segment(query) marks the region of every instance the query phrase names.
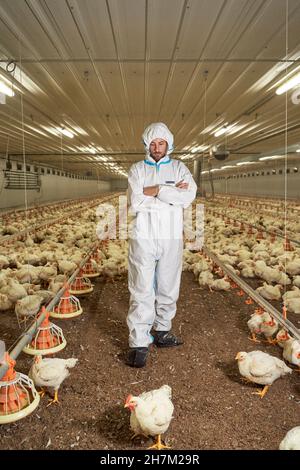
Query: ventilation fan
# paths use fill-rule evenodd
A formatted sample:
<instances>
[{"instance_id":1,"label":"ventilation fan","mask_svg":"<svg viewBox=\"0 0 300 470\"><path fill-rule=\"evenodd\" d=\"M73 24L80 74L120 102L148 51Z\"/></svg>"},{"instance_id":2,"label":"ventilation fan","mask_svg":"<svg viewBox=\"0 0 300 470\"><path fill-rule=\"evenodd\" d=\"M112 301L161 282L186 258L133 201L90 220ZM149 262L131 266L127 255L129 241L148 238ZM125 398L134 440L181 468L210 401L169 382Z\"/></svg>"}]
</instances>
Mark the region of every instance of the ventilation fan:
<instances>
[{"instance_id":1,"label":"ventilation fan","mask_svg":"<svg viewBox=\"0 0 300 470\"><path fill-rule=\"evenodd\" d=\"M227 159L230 153L228 149L227 150L225 145L216 145L210 148L210 155L220 161Z\"/></svg>"}]
</instances>

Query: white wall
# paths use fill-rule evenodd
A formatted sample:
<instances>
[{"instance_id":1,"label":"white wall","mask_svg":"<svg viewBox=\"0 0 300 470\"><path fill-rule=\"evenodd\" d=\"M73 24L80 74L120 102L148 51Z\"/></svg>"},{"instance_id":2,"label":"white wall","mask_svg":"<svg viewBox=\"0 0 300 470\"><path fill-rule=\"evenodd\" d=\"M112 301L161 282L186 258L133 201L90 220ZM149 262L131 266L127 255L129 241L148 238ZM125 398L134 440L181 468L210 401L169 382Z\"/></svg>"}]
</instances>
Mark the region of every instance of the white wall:
<instances>
[{"instance_id":1,"label":"white wall","mask_svg":"<svg viewBox=\"0 0 300 470\"><path fill-rule=\"evenodd\" d=\"M79 198L111 190L111 186L109 181L84 180L49 174L40 175L41 183L40 191L36 190L27 190L27 202L28 206L36 204L65 199ZM5 161L0 159L0 209L15 207L24 207L25 203L25 198L24 189L19 190L11 189L4 189L5 184L4 177ZM13 162L13 170L15 170L15 162Z\"/></svg>"},{"instance_id":2,"label":"white wall","mask_svg":"<svg viewBox=\"0 0 300 470\"><path fill-rule=\"evenodd\" d=\"M122 190L126 190L128 186L128 182L127 178L123 178L125 179L115 179L111 180L111 190L113 191Z\"/></svg>"},{"instance_id":3,"label":"white wall","mask_svg":"<svg viewBox=\"0 0 300 470\"><path fill-rule=\"evenodd\" d=\"M233 178L232 174L229 179L228 176L223 179L216 179L220 176L214 176L214 189L216 193L248 195L251 196L265 196L279 198L284 198L285 194L285 181L284 168L279 166L276 170L276 174L272 174L272 170L264 170L264 175L259 174L259 176L256 175L256 171L254 171L255 176L252 176L253 170L245 172L246 177ZM287 198L300 198L300 168L298 168L298 172L294 173L293 167L290 167L290 173L287 174ZM203 187L209 195L211 192L211 186L209 180L205 179L203 182ZM279 174L279 170L282 170L282 174ZM269 171L269 176L265 173Z\"/></svg>"}]
</instances>

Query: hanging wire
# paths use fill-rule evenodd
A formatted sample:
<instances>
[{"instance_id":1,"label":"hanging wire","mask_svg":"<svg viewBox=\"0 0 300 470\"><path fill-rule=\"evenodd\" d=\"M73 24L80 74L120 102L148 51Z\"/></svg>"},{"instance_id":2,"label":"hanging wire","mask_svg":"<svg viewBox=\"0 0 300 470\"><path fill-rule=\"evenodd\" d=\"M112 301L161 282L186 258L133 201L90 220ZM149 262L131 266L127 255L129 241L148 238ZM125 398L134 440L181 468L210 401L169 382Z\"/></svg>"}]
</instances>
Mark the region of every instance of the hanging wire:
<instances>
[{"instance_id":1,"label":"hanging wire","mask_svg":"<svg viewBox=\"0 0 300 470\"><path fill-rule=\"evenodd\" d=\"M204 110L203 127L204 125L203 134L203 145L205 145L205 140L206 136L205 131L206 127L207 103L207 80L208 72L207 69L204 73ZM211 171L211 166L210 155L209 155L207 160L208 174L212 192L211 197L214 198L214 188L213 179ZM204 162L204 155L205 151L203 149L202 156L202 168L203 170Z\"/></svg>"},{"instance_id":2,"label":"hanging wire","mask_svg":"<svg viewBox=\"0 0 300 470\"><path fill-rule=\"evenodd\" d=\"M203 115L204 113L203 120L203 148L205 145L205 139L206 135L205 133L206 125L206 121L207 103L207 77L208 73L206 70L204 73L204 106ZM202 166L204 163L204 151L203 149L202 156Z\"/></svg>"},{"instance_id":3,"label":"hanging wire","mask_svg":"<svg viewBox=\"0 0 300 470\"><path fill-rule=\"evenodd\" d=\"M25 142L24 121L24 112L23 95L22 90L20 94L21 110L21 118L22 140L22 146L23 162L24 184L24 201L25 207L26 227L27 225L27 213L28 207L27 190L26 169L26 163ZM19 40L20 70L20 79L21 87L23 84L22 66L21 49L21 45Z\"/></svg>"},{"instance_id":4,"label":"hanging wire","mask_svg":"<svg viewBox=\"0 0 300 470\"><path fill-rule=\"evenodd\" d=\"M5 68L6 72L11 74L11 88L14 93L14 84L15 80L14 78L16 66L16 63L13 61L8 61ZM9 150L10 136L8 132L7 137L7 141L6 152L5 163L11 160L9 158L9 154L8 152ZM3 177L2 184L0 190L0 196L4 188L5 180ZM10 108L8 108L8 118L9 116L8 122L10 122L10 117L11 119L12 112ZM13 67L9 66L13 65Z\"/></svg>"},{"instance_id":5,"label":"hanging wire","mask_svg":"<svg viewBox=\"0 0 300 470\"><path fill-rule=\"evenodd\" d=\"M61 166L62 172L64 171L63 158L63 135L61 131L60 134L60 138L61 154Z\"/></svg>"},{"instance_id":6,"label":"hanging wire","mask_svg":"<svg viewBox=\"0 0 300 470\"><path fill-rule=\"evenodd\" d=\"M24 196L25 212L25 216L26 228L28 228L28 201L27 190L26 167L26 159L25 142L24 119L24 112L23 93L22 89L20 93L21 111L21 118L22 140L23 166L24 182ZM21 87L23 90L23 81L22 66L21 45L20 38L19 41L19 47L20 79ZM29 251L26 242L25 238L24 245L24 249L26 257L26 262L28 273L29 271L29 267L28 263L29 257L28 258Z\"/></svg>"},{"instance_id":7,"label":"hanging wire","mask_svg":"<svg viewBox=\"0 0 300 470\"><path fill-rule=\"evenodd\" d=\"M288 92L286 89L285 96L285 148L284 171L284 236L285 268L285 272L286 274L287 262L287 228L287 192L288 188L287 175L287 170L288 164L287 159L288 147ZM286 20L285 55L286 60L285 65L286 66L285 71L285 80L287 80L288 58L288 18L289 4L289 0L286 0L285 4L286 14ZM284 286L284 293L286 293L287 289L286 283Z\"/></svg>"}]
</instances>

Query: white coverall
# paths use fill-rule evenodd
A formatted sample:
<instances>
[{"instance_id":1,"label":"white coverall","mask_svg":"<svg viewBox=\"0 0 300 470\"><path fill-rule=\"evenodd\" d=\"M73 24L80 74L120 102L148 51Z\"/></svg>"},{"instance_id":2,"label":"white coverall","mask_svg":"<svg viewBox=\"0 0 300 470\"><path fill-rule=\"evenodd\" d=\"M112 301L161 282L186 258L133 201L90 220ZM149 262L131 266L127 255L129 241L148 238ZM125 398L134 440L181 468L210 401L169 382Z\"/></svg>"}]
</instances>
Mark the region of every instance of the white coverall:
<instances>
[{"instance_id":1,"label":"white coverall","mask_svg":"<svg viewBox=\"0 0 300 470\"><path fill-rule=\"evenodd\" d=\"M134 164L130 169L128 177L128 194L131 213L135 215L129 242L128 277L128 285L130 293L130 305L127 320L129 331L129 348L148 347L153 340L150 331L152 327L157 331L171 331L171 322L176 312L176 302L178 298L182 268L183 234L183 209L189 206L195 198L197 187L189 170L182 162L170 159L169 154L173 149L173 136L163 123L157 123L149 126L143 134L143 138L147 153L145 160ZM149 149L151 141L157 138L165 140L168 144L167 154L157 162L150 156ZM143 195L143 187L159 185L159 191L156 197ZM188 184L188 189L179 189L174 185L182 180Z\"/></svg>"}]
</instances>

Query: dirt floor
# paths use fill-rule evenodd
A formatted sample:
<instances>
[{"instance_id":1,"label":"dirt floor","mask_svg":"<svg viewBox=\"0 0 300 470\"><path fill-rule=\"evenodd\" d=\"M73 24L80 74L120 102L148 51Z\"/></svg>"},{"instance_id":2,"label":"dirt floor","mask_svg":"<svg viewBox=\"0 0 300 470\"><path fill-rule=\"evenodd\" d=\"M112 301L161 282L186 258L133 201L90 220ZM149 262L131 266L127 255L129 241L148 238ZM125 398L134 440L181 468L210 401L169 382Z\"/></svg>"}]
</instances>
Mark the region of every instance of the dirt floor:
<instances>
[{"instance_id":1,"label":"dirt floor","mask_svg":"<svg viewBox=\"0 0 300 470\"><path fill-rule=\"evenodd\" d=\"M73 320L53 322L62 327L68 344L58 357L77 357L79 362L61 387L59 395L61 404L46 408L47 396L41 399L39 407L28 417L15 423L0 426L0 449L145 449L152 444L151 440L131 439L132 433L129 428L129 411L123 407L127 395L131 393L135 395L167 384L172 387L175 410L173 420L164 440L174 449L276 449L289 428L300 425L300 376L297 372L276 381L263 399L251 393L256 389L255 385L245 385L241 382L235 358L236 352L260 349L281 358L281 348L262 343L255 345L247 339L248 333L246 321L254 310L253 306L244 304L245 298L237 296L236 291L212 293L199 287L190 273L183 273L181 293L173 331L182 336L185 342L182 347L167 349L159 349L152 347L146 369L130 368L124 364L124 356L127 346L127 329L125 321L128 305L127 280L105 283L99 278L93 281L95 285L93 292L81 300L84 311L83 315ZM14 314L2 313L0 317L0 338L5 340L9 346L19 333ZM28 373L32 359L23 353L17 361L17 370Z\"/></svg>"}]
</instances>

